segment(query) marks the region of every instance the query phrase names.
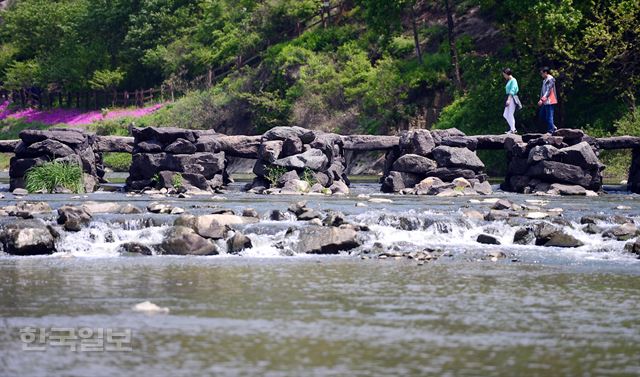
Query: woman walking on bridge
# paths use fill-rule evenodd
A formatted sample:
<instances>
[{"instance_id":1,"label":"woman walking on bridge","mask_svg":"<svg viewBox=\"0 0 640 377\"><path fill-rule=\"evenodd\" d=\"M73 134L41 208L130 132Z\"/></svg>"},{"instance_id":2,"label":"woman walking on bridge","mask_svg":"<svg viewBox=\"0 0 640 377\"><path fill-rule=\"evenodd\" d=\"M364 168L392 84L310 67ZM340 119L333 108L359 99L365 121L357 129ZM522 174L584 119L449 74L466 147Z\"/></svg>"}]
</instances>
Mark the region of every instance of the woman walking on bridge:
<instances>
[{"instance_id":1,"label":"woman walking on bridge","mask_svg":"<svg viewBox=\"0 0 640 377\"><path fill-rule=\"evenodd\" d=\"M505 108L503 114L503 116L506 120L509 126L509 131L506 133L517 133L515 125L515 114L516 108L519 109L522 107L518 96L519 89L517 81L513 76L510 68L505 68L502 73L507 83L505 88L507 97L505 103Z\"/></svg>"}]
</instances>

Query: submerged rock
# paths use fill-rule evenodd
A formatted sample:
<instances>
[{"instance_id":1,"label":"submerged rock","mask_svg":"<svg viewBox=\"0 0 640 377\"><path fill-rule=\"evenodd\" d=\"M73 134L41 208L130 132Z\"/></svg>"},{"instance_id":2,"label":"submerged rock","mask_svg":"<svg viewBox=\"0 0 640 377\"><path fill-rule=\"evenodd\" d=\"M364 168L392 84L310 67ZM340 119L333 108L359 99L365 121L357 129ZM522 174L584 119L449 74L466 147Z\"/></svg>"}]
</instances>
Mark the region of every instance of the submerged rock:
<instances>
[{"instance_id":1,"label":"submerged rock","mask_svg":"<svg viewBox=\"0 0 640 377\"><path fill-rule=\"evenodd\" d=\"M627 252L635 254L639 259L640 257L640 237L633 242L629 242L625 245L624 250Z\"/></svg>"},{"instance_id":2,"label":"submerged rock","mask_svg":"<svg viewBox=\"0 0 640 377\"><path fill-rule=\"evenodd\" d=\"M51 254L56 251L55 245L55 241L59 234L41 220L37 219L35 220L21 220L5 225L0 232L0 244L4 252L14 255L42 255Z\"/></svg>"},{"instance_id":3,"label":"submerged rock","mask_svg":"<svg viewBox=\"0 0 640 377\"><path fill-rule=\"evenodd\" d=\"M129 242L121 245L118 250L121 253L126 253L146 255L152 255L152 249L147 246L137 242Z\"/></svg>"}]
</instances>

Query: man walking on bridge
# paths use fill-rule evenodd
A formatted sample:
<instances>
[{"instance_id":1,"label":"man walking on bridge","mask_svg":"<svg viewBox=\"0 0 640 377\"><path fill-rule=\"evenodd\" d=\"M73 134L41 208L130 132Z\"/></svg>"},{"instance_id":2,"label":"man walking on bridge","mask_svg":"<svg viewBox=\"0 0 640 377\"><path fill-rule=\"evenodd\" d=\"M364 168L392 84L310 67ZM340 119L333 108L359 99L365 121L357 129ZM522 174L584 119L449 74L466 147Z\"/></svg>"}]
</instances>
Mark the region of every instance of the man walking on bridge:
<instances>
[{"instance_id":1,"label":"man walking on bridge","mask_svg":"<svg viewBox=\"0 0 640 377\"><path fill-rule=\"evenodd\" d=\"M555 78L550 73L550 67L543 67L540 71L543 81L540 98L538 105L541 107L540 114L543 118L547 126L547 132L551 134L555 133L557 129L554 123L554 107L558 102L555 82Z\"/></svg>"}]
</instances>

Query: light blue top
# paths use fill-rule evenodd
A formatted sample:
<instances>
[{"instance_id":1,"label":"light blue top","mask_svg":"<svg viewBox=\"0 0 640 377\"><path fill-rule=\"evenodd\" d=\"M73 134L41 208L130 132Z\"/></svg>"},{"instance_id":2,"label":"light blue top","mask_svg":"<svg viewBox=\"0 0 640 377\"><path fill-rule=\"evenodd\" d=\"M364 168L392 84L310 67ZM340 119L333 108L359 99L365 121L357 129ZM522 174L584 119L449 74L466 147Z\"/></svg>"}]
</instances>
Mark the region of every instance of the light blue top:
<instances>
[{"instance_id":1,"label":"light blue top","mask_svg":"<svg viewBox=\"0 0 640 377\"><path fill-rule=\"evenodd\" d=\"M506 86L506 94L509 95L514 96L518 94L519 90L518 84L516 79L512 77L507 83Z\"/></svg>"}]
</instances>

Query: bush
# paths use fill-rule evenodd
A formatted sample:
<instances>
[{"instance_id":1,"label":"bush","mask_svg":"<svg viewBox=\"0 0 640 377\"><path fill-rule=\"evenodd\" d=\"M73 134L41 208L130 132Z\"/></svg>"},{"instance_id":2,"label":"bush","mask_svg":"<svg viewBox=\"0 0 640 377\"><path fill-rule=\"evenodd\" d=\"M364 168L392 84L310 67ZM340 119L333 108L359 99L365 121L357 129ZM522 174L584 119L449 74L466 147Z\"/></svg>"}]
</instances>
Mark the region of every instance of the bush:
<instances>
[{"instance_id":1,"label":"bush","mask_svg":"<svg viewBox=\"0 0 640 377\"><path fill-rule=\"evenodd\" d=\"M98 135L105 136L129 136L129 125L133 123L133 118L122 118L116 119L102 120L92 124L87 128L94 132Z\"/></svg>"},{"instance_id":2,"label":"bush","mask_svg":"<svg viewBox=\"0 0 640 377\"><path fill-rule=\"evenodd\" d=\"M265 177L269 182L271 187L275 187L276 186L278 181L287 171L287 169L283 167L273 166L268 166L270 167L266 167L266 169L267 173Z\"/></svg>"},{"instance_id":3,"label":"bush","mask_svg":"<svg viewBox=\"0 0 640 377\"><path fill-rule=\"evenodd\" d=\"M84 192L84 187L83 170L79 164L52 161L42 165L33 167L26 172L26 188L30 193L44 190L50 193L54 192L57 188L64 188L70 190L75 193L80 193Z\"/></svg>"},{"instance_id":4,"label":"bush","mask_svg":"<svg viewBox=\"0 0 640 377\"><path fill-rule=\"evenodd\" d=\"M128 172L132 161L132 155L129 153L124 153L112 152L110 153L105 153L103 156L103 160L104 166L116 172Z\"/></svg>"},{"instance_id":5,"label":"bush","mask_svg":"<svg viewBox=\"0 0 640 377\"><path fill-rule=\"evenodd\" d=\"M183 181L183 176L179 173L172 175L171 182L174 189L178 189L182 187Z\"/></svg>"}]
</instances>

